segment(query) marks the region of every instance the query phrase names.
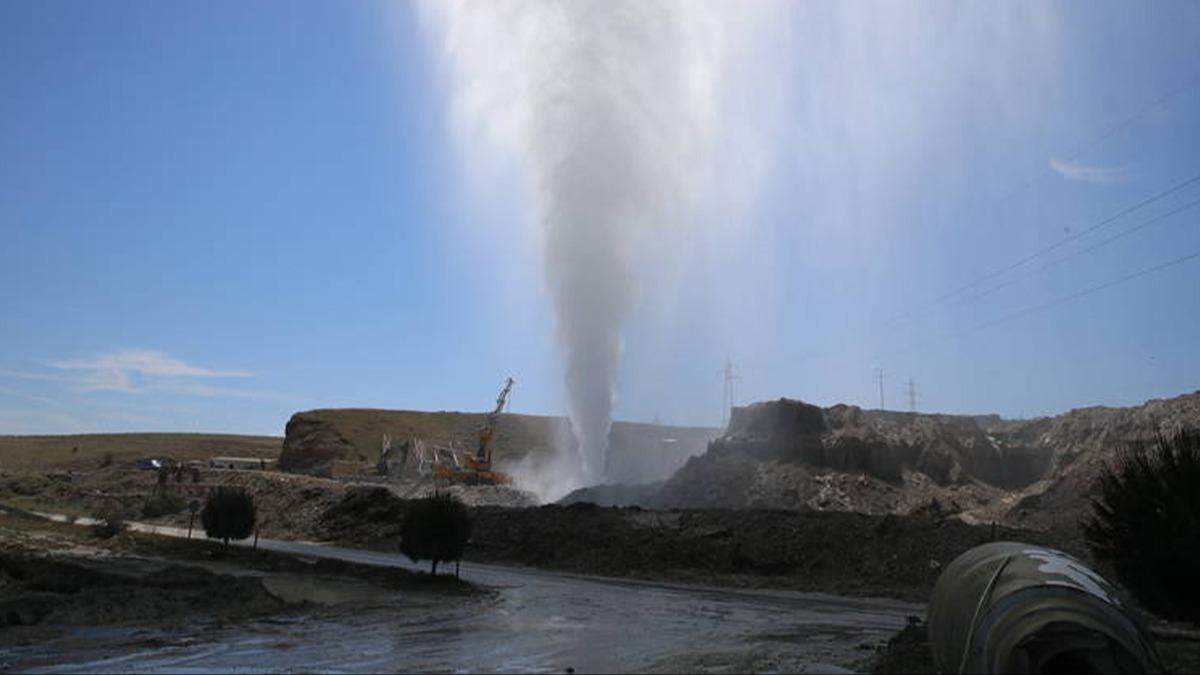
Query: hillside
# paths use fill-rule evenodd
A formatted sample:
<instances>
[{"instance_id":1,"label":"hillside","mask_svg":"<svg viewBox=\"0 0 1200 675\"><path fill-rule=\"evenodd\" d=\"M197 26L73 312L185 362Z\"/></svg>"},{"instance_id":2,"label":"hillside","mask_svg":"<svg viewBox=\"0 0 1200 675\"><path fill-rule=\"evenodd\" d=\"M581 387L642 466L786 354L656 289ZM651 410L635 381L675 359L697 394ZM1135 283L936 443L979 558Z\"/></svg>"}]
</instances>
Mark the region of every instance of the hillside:
<instances>
[{"instance_id":1,"label":"hillside","mask_svg":"<svg viewBox=\"0 0 1200 675\"><path fill-rule=\"evenodd\" d=\"M1065 414L1035 422L1015 430L1049 453L1051 465L1044 479L1018 494L1019 500L1007 515L1008 522L1044 527L1075 524L1087 508L1086 494L1104 464L1113 460L1118 450L1130 443L1152 441L1157 434L1171 434L1182 428L1200 428L1200 391L1174 398L1151 400L1140 406L1124 408L1092 407L1073 410Z\"/></svg>"},{"instance_id":2,"label":"hillside","mask_svg":"<svg viewBox=\"0 0 1200 675\"><path fill-rule=\"evenodd\" d=\"M415 437L436 445L454 444L464 448L475 448L478 430L486 420L483 413L401 411L373 409L324 409L295 413L288 422L279 464L283 470L329 476L336 462L370 465L377 461L383 435L388 433L396 443ZM709 440L719 435L719 430L699 427L676 427L636 423L614 422L610 434L610 467L614 480L620 482L664 479L690 456L703 453ZM499 417L493 451L496 464L504 468L522 464L532 467L549 462L558 447L573 449L574 439L566 418L505 413Z\"/></svg>"},{"instance_id":3,"label":"hillside","mask_svg":"<svg viewBox=\"0 0 1200 675\"><path fill-rule=\"evenodd\" d=\"M143 457L164 456L182 460L201 460L224 455L272 458L278 455L282 439L278 437L193 433L118 433L106 434L0 436L0 467L10 468L29 467L94 467L111 451L114 463L127 463Z\"/></svg>"},{"instance_id":4,"label":"hillside","mask_svg":"<svg viewBox=\"0 0 1200 675\"><path fill-rule=\"evenodd\" d=\"M867 410L845 405L822 408L786 399L737 408L725 434L663 482L638 486L601 486L577 491L563 500L663 508L751 508L854 511L866 513L916 513L959 514L969 522L1003 522L1018 526L1074 528L1087 507L1086 495L1101 467L1123 446L1183 427L1200 427L1200 396L1200 392L1126 408L1086 408L1035 420L1004 420L994 416L958 416Z\"/></svg>"}]
</instances>

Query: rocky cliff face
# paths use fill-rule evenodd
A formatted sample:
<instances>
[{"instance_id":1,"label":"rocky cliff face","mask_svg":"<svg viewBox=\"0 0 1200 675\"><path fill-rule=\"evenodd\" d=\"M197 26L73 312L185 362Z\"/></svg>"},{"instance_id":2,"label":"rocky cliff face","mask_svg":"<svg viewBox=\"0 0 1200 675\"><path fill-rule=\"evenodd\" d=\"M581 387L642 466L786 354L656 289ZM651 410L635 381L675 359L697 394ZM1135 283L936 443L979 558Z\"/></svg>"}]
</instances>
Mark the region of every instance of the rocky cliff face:
<instances>
[{"instance_id":1,"label":"rocky cliff face","mask_svg":"<svg viewBox=\"0 0 1200 675\"><path fill-rule=\"evenodd\" d=\"M1086 496L1100 470L1113 459L1118 450L1132 443L1152 441L1158 434L1169 435L1183 428L1200 428L1200 391L1169 399L1151 400L1140 406L1125 408L1093 407L1073 410L1063 415L1036 421L1013 431L1051 454L1050 467L1045 477L1018 495L1020 501L1006 514L1008 521L1035 526L1070 525L1078 521L1088 508Z\"/></svg>"},{"instance_id":2,"label":"rocky cliff face","mask_svg":"<svg viewBox=\"0 0 1200 675\"><path fill-rule=\"evenodd\" d=\"M711 443L708 452L723 455L740 453L762 460L806 465L814 468L865 474L884 481L900 482L906 471L919 471L939 484L979 482L1003 488L1018 488L1040 479L1049 465L1050 455L1037 447L987 433L977 417L938 415L864 410L855 406L839 405L824 409L795 400L782 399L735 409L727 434Z\"/></svg>"},{"instance_id":3,"label":"rocky cliff face","mask_svg":"<svg viewBox=\"0 0 1200 675\"><path fill-rule=\"evenodd\" d=\"M1100 469L1121 446L1184 427L1200 427L1200 392L1196 393L1128 408L1085 408L1054 417L1029 420L1004 420L996 416L947 416L868 410L842 404L825 409L785 398L735 409L726 434L710 443L706 453L692 458L671 477L660 484L618 490L586 489L566 499L665 508L766 508L851 510L873 513L926 511L963 514L963 518L1043 526L1076 523L1087 505L1086 494Z\"/></svg>"},{"instance_id":4,"label":"rocky cliff face","mask_svg":"<svg viewBox=\"0 0 1200 675\"><path fill-rule=\"evenodd\" d=\"M330 424L316 416L299 413L292 416L287 423L279 461L280 470L326 476L332 474L334 462L340 458L356 457L362 455L353 444L339 433L336 426ZM366 461L365 454L362 461Z\"/></svg>"},{"instance_id":5,"label":"rocky cliff face","mask_svg":"<svg viewBox=\"0 0 1200 675\"><path fill-rule=\"evenodd\" d=\"M854 510L872 513L909 512L936 502L954 510L977 508L1009 489L1021 487L1040 479L1050 462L1048 453L993 436L985 431L976 417L870 411L842 404L825 409L795 400L782 399L734 409L726 434L709 444L708 452L691 460L641 503L656 507L803 508Z\"/></svg>"}]
</instances>

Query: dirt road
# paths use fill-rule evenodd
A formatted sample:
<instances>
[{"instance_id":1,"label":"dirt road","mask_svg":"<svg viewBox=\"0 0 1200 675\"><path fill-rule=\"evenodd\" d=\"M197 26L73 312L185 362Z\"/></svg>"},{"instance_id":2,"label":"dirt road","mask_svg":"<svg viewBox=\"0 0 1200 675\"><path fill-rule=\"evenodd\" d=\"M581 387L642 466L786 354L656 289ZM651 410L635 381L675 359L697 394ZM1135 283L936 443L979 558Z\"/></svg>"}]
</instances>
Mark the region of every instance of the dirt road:
<instances>
[{"instance_id":1,"label":"dirt road","mask_svg":"<svg viewBox=\"0 0 1200 675\"><path fill-rule=\"evenodd\" d=\"M465 562L462 577L497 591L494 600L409 605L401 598L345 604L296 616L159 634L145 627L90 629L6 657L32 672L138 671L376 671L563 672L572 667L577 672L728 670L835 672L869 654L867 648L883 642L905 624L907 615L923 614L923 607L905 602L788 592L734 590L621 580ZM299 542L260 540L259 547L315 558L330 558L377 565L413 567L399 555ZM135 528L179 537L183 530L140 524Z\"/></svg>"}]
</instances>

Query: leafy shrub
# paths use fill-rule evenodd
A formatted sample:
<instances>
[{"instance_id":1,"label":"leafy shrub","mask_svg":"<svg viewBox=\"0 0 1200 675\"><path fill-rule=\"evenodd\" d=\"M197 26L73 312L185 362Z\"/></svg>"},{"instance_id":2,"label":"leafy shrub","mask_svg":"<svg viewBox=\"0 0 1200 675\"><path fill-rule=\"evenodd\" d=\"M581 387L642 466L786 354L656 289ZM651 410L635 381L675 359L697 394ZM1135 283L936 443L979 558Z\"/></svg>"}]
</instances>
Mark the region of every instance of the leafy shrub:
<instances>
[{"instance_id":1,"label":"leafy shrub","mask_svg":"<svg viewBox=\"0 0 1200 675\"><path fill-rule=\"evenodd\" d=\"M433 497L415 500L404 520L401 533L400 549L411 561L431 560L431 574L436 575L438 562L461 560L470 533L471 519L467 507L452 495L443 493L435 493Z\"/></svg>"},{"instance_id":2,"label":"leafy shrub","mask_svg":"<svg viewBox=\"0 0 1200 675\"><path fill-rule=\"evenodd\" d=\"M1151 448L1138 443L1121 451L1114 465L1105 468L1098 479L1091 499L1093 512L1083 525L1086 542L1097 557L1112 563L1119 578L1146 607L1166 618L1200 621L1200 495L1200 431L1182 431L1173 437L1159 436Z\"/></svg>"},{"instance_id":3,"label":"leafy shrub","mask_svg":"<svg viewBox=\"0 0 1200 675\"><path fill-rule=\"evenodd\" d=\"M187 501L179 495L159 495L150 498L142 505L142 516L145 518L156 518L167 515L173 515L179 513L187 508Z\"/></svg>"},{"instance_id":4,"label":"leafy shrub","mask_svg":"<svg viewBox=\"0 0 1200 675\"><path fill-rule=\"evenodd\" d=\"M101 458L99 464L99 468L105 468L111 466L114 462L114 454L110 451L106 451Z\"/></svg>"},{"instance_id":5,"label":"leafy shrub","mask_svg":"<svg viewBox=\"0 0 1200 675\"><path fill-rule=\"evenodd\" d=\"M96 510L92 517L96 522L93 526L93 532L96 537L106 539L115 536L125 530L127 526L126 520L128 515L124 509L115 503L107 503Z\"/></svg>"},{"instance_id":6,"label":"leafy shrub","mask_svg":"<svg viewBox=\"0 0 1200 675\"><path fill-rule=\"evenodd\" d=\"M207 536L214 539L221 539L226 546L230 539L239 540L249 538L254 532L257 514L253 498L244 488L222 487L209 495L201 512L201 522Z\"/></svg>"}]
</instances>

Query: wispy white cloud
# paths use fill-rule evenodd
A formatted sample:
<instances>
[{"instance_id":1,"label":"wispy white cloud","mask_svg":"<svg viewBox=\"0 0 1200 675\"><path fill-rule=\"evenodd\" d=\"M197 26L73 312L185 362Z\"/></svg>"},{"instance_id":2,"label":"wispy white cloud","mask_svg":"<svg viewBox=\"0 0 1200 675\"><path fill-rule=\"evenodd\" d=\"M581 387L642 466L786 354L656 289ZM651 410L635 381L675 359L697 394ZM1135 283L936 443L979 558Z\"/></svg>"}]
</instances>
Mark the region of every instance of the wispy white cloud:
<instances>
[{"instance_id":1,"label":"wispy white cloud","mask_svg":"<svg viewBox=\"0 0 1200 675\"><path fill-rule=\"evenodd\" d=\"M232 378L251 377L252 373L240 371L224 371L194 365L161 352L143 349L125 349L89 358L63 359L47 363L52 368L79 374L74 378L75 387L82 391L106 391L130 393L142 393L154 388L156 384L173 381L183 378Z\"/></svg>"},{"instance_id":2,"label":"wispy white cloud","mask_svg":"<svg viewBox=\"0 0 1200 675\"><path fill-rule=\"evenodd\" d=\"M156 389L164 392L209 398L241 398L261 400L272 399L284 400L288 397L273 392L258 390L219 386L200 383L179 381L157 383Z\"/></svg>"},{"instance_id":3,"label":"wispy white cloud","mask_svg":"<svg viewBox=\"0 0 1200 675\"><path fill-rule=\"evenodd\" d=\"M0 368L0 379L18 379L39 382L58 383L80 392L117 392L131 394L159 392L208 397L263 398L264 393L197 383L197 379L254 377L253 372L222 370L195 365L162 352L144 349L123 349L87 358L67 358L43 362L44 369L13 370Z\"/></svg>"},{"instance_id":4,"label":"wispy white cloud","mask_svg":"<svg viewBox=\"0 0 1200 675\"><path fill-rule=\"evenodd\" d=\"M251 377L252 373L237 371L221 371L195 366L161 352L139 349L125 349L87 359L70 359L55 361L49 365L60 370L114 371L125 373L137 373L145 375L172 377Z\"/></svg>"},{"instance_id":5,"label":"wispy white cloud","mask_svg":"<svg viewBox=\"0 0 1200 675\"><path fill-rule=\"evenodd\" d=\"M1065 179L1100 184L1111 184L1125 182L1128 178L1128 168L1123 166L1110 167L1095 165L1089 165L1071 160L1063 160L1056 158L1050 158L1049 163L1050 168Z\"/></svg>"}]
</instances>

